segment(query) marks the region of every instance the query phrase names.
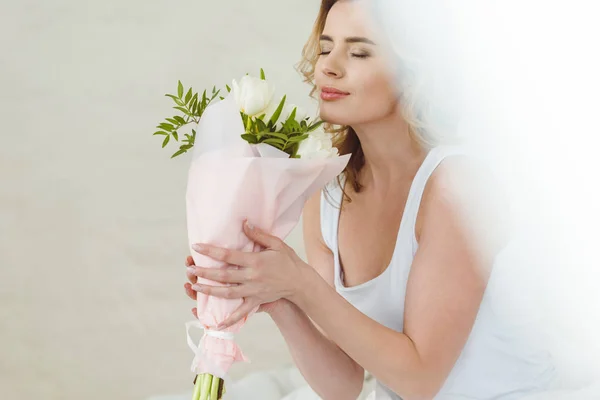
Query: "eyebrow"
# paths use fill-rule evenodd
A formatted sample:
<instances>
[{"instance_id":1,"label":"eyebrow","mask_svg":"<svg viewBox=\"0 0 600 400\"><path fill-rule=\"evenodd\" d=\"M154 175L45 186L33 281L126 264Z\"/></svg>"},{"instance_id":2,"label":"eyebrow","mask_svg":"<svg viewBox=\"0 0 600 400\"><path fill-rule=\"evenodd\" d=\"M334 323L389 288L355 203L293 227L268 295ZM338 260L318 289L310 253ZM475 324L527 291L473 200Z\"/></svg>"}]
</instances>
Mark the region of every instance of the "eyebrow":
<instances>
[{"instance_id":1,"label":"eyebrow","mask_svg":"<svg viewBox=\"0 0 600 400\"><path fill-rule=\"evenodd\" d=\"M373 45L377 45L374 42L367 38L363 37L347 37L345 40L346 43L365 43ZM321 35L320 38L321 41L329 41L333 42L334 41L332 37L328 35Z\"/></svg>"}]
</instances>

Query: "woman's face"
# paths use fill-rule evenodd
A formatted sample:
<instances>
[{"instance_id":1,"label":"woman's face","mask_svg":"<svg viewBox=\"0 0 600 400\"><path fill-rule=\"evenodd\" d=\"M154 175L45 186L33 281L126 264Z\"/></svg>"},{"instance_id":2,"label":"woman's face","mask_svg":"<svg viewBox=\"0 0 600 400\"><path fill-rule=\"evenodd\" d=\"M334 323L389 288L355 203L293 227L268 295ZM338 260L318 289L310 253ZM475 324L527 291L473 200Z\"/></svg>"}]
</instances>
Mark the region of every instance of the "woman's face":
<instances>
[{"instance_id":1,"label":"woman's face","mask_svg":"<svg viewBox=\"0 0 600 400\"><path fill-rule=\"evenodd\" d=\"M317 62L315 72L315 81L320 97L320 117L327 122L339 125L355 126L375 121L386 117L396 111L398 106L398 97L382 46L376 43L374 31L365 17L366 10L360 0L341 0L336 3L329 12L320 42L321 54Z\"/></svg>"}]
</instances>

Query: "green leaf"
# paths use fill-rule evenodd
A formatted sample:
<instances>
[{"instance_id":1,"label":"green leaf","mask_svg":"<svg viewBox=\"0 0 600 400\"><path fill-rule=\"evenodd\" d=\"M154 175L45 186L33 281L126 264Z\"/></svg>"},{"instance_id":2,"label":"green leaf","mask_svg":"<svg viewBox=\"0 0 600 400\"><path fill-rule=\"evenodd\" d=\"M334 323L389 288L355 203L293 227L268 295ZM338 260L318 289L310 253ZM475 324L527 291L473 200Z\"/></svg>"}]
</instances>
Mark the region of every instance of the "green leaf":
<instances>
[{"instance_id":1,"label":"green leaf","mask_svg":"<svg viewBox=\"0 0 600 400\"><path fill-rule=\"evenodd\" d=\"M249 134L242 134L241 137L245 140L251 144L257 144L258 142L257 138L255 135Z\"/></svg>"},{"instance_id":2,"label":"green leaf","mask_svg":"<svg viewBox=\"0 0 600 400\"><path fill-rule=\"evenodd\" d=\"M185 114L189 116L191 116L191 115L187 109L183 107L175 107L173 108L183 112Z\"/></svg>"},{"instance_id":3,"label":"green leaf","mask_svg":"<svg viewBox=\"0 0 600 400\"><path fill-rule=\"evenodd\" d=\"M182 125L186 124L186 121L180 116L176 116L174 117L173 117L178 123Z\"/></svg>"},{"instance_id":4,"label":"green leaf","mask_svg":"<svg viewBox=\"0 0 600 400\"><path fill-rule=\"evenodd\" d=\"M184 89L182 84L181 81L178 81L178 95L179 99L181 99L183 95Z\"/></svg>"},{"instance_id":5,"label":"green leaf","mask_svg":"<svg viewBox=\"0 0 600 400\"><path fill-rule=\"evenodd\" d=\"M284 140L276 138L270 138L264 140L263 143L272 144L276 144L282 146L283 146L286 144Z\"/></svg>"},{"instance_id":6,"label":"green leaf","mask_svg":"<svg viewBox=\"0 0 600 400\"><path fill-rule=\"evenodd\" d=\"M283 97L280 103L270 120L271 121L273 125L275 125L280 116L284 106L286 100L286 96L283 96Z\"/></svg>"},{"instance_id":7,"label":"green leaf","mask_svg":"<svg viewBox=\"0 0 600 400\"><path fill-rule=\"evenodd\" d=\"M176 101L179 100L177 96L170 94L165 94L166 97L169 97Z\"/></svg>"},{"instance_id":8,"label":"green leaf","mask_svg":"<svg viewBox=\"0 0 600 400\"><path fill-rule=\"evenodd\" d=\"M214 86L213 85L212 94L215 94L216 92L216 86Z\"/></svg>"},{"instance_id":9,"label":"green leaf","mask_svg":"<svg viewBox=\"0 0 600 400\"><path fill-rule=\"evenodd\" d=\"M184 106L185 104L181 100L174 96L172 98L178 106Z\"/></svg>"},{"instance_id":10,"label":"green leaf","mask_svg":"<svg viewBox=\"0 0 600 400\"><path fill-rule=\"evenodd\" d=\"M297 108L294 108L292 112L288 118L287 121L295 121L296 114L297 112Z\"/></svg>"},{"instance_id":11,"label":"green leaf","mask_svg":"<svg viewBox=\"0 0 600 400\"><path fill-rule=\"evenodd\" d=\"M221 90L220 89L216 91L212 96L210 100L211 101L215 99L219 94Z\"/></svg>"},{"instance_id":12,"label":"green leaf","mask_svg":"<svg viewBox=\"0 0 600 400\"><path fill-rule=\"evenodd\" d=\"M153 134L154 135L169 135L169 133L162 131L158 131Z\"/></svg>"},{"instance_id":13,"label":"green leaf","mask_svg":"<svg viewBox=\"0 0 600 400\"><path fill-rule=\"evenodd\" d=\"M188 104L190 100L191 100L193 95L192 90L192 88L190 88L187 93L185 99L185 104Z\"/></svg>"},{"instance_id":14,"label":"green leaf","mask_svg":"<svg viewBox=\"0 0 600 400\"><path fill-rule=\"evenodd\" d=\"M263 69L261 68L260 72L260 76L261 80L265 80L266 79L265 74Z\"/></svg>"},{"instance_id":15,"label":"green leaf","mask_svg":"<svg viewBox=\"0 0 600 400\"><path fill-rule=\"evenodd\" d=\"M162 147L163 149L169 142L170 136L166 136L163 142Z\"/></svg>"},{"instance_id":16,"label":"green leaf","mask_svg":"<svg viewBox=\"0 0 600 400\"><path fill-rule=\"evenodd\" d=\"M198 110L197 109L198 99L198 95L196 92L192 98L190 102L189 108L193 114L197 114Z\"/></svg>"},{"instance_id":17,"label":"green leaf","mask_svg":"<svg viewBox=\"0 0 600 400\"><path fill-rule=\"evenodd\" d=\"M231 92L231 87L230 89L229 85L226 85L226 90L227 88L228 93Z\"/></svg>"},{"instance_id":18,"label":"green leaf","mask_svg":"<svg viewBox=\"0 0 600 400\"><path fill-rule=\"evenodd\" d=\"M308 132L312 132L321 126L324 122L325 121L318 121L318 122L313 124L308 127Z\"/></svg>"},{"instance_id":19,"label":"green leaf","mask_svg":"<svg viewBox=\"0 0 600 400\"><path fill-rule=\"evenodd\" d=\"M255 125L256 125L259 132L263 132L267 131L267 127L265 123L260 119L256 119L255 121Z\"/></svg>"},{"instance_id":20,"label":"green leaf","mask_svg":"<svg viewBox=\"0 0 600 400\"><path fill-rule=\"evenodd\" d=\"M304 135L294 136L289 138L289 142L291 143L295 143L300 142L305 139L309 137L309 135L307 134L302 134Z\"/></svg>"},{"instance_id":21,"label":"green leaf","mask_svg":"<svg viewBox=\"0 0 600 400\"><path fill-rule=\"evenodd\" d=\"M158 127L168 132L172 132L174 130L174 126L170 124L165 123L161 123Z\"/></svg>"},{"instance_id":22,"label":"green leaf","mask_svg":"<svg viewBox=\"0 0 600 400\"><path fill-rule=\"evenodd\" d=\"M274 132L270 132L268 135L277 137L284 140L289 140L288 135L282 133Z\"/></svg>"},{"instance_id":23,"label":"green leaf","mask_svg":"<svg viewBox=\"0 0 600 400\"><path fill-rule=\"evenodd\" d=\"M199 114L199 110L198 103L197 99L192 98L192 99L189 105L190 110L193 115L197 115Z\"/></svg>"},{"instance_id":24,"label":"green leaf","mask_svg":"<svg viewBox=\"0 0 600 400\"><path fill-rule=\"evenodd\" d=\"M176 157L186 152L186 150L185 149L181 149L179 150L171 156L171 159Z\"/></svg>"},{"instance_id":25,"label":"green leaf","mask_svg":"<svg viewBox=\"0 0 600 400\"><path fill-rule=\"evenodd\" d=\"M175 140L178 141L179 141L178 137L178 133L175 131L173 132L172 133L172 134Z\"/></svg>"},{"instance_id":26,"label":"green leaf","mask_svg":"<svg viewBox=\"0 0 600 400\"><path fill-rule=\"evenodd\" d=\"M293 132L293 130L291 126L291 121L288 119L283 125L283 131L286 132Z\"/></svg>"},{"instance_id":27,"label":"green leaf","mask_svg":"<svg viewBox=\"0 0 600 400\"><path fill-rule=\"evenodd\" d=\"M294 132L299 132L301 129L299 122L294 119L290 120L292 121L289 121L291 129Z\"/></svg>"},{"instance_id":28,"label":"green leaf","mask_svg":"<svg viewBox=\"0 0 600 400\"><path fill-rule=\"evenodd\" d=\"M300 123L300 125L303 131L308 128L308 126L306 120L302 120Z\"/></svg>"},{"instance_id":29,"label":"green leaf","mask_svg":"<svg viewBox=\"0 0 600 400\"><path fill-rule=\"evenodd\" d=\"M179 125L179 122L176 120L172 118L166 118L167 121L175 125Z\"/></svg>"},{"instance_id":30,"label":"green leaf","mask_svg":"<svg viewBox=\"0 0 600 400\"><path fill-rule=\"evenodd\" d=\"M224 97L223 96L219 96L220 100L224 100Z\"/></svg>"},{"instance_id":31,"label":"green leaf","mask_svg":"<svg viewBox=\"0 0 600 400\"><path fill-rule=\"evenodd\" d=\"M202 98L201 109L204 110L206 108L207 104L206 89L203 93Z\"/></svg>"}]
</instances>

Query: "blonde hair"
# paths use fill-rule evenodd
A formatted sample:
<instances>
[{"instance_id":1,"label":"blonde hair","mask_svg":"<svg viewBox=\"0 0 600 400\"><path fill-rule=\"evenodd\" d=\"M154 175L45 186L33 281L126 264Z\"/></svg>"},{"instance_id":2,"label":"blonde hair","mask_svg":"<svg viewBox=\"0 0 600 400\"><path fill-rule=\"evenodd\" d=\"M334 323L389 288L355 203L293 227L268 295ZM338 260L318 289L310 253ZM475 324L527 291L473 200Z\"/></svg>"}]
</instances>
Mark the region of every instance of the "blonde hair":
<instances>
[{"instance_id":1,"label":"blonde hair","mask_svg":"<svg viewBox=\"0 0 600 400\"><path fill-rule=\"evenodd\" d=\"M432 129L425 122L425 110L419 103L419 86L416 82L405 78L405 84L402 84L401 96L402 114L408 125L409 133L414 141L425 148L432 148L438 143L431 133ZM363 187L359 181L359 173L365 162L364 156L359 139L355 131L350 126L337 126L326 123L324 127L326 131L333 134L333 143L341 155L352 154L348 164L343 172L346 182L352 186L353 190L357 193L361 191ZM312 30L311 34L302 51L302 57L296 68L303 76L305 82L313 86L309 96L313 97L316 90L315 79L315 66L319 57L320 47L320 37L323 32L328 14L332 7L336 4L338 0L322 0L320 9ZM408 60L397 59L399 76L409 76ZM351 200L344 188L344 196L349 202ZM338 184L342 185L338 176Z\"/></svg>"}]
</instances>

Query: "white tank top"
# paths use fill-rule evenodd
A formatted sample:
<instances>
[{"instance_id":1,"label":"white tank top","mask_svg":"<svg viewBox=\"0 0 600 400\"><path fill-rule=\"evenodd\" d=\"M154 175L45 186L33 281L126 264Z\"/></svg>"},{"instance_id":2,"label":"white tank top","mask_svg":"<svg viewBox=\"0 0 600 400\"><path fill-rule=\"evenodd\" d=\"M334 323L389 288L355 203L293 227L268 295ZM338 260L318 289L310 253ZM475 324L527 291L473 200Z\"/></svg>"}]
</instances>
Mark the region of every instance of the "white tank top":
<instances>
[{"instance_id":1,"label":"white tank top","mask_svg":"<svg viewBox=\"0 0 600 400\"><path fill-rule=\"evenodd\" d=\"M435 400L511 400L546 389L554 376L554 370L548 353L537 350L521 335L523 331L504 321L494 311L494 292L492 282L493 272L474 326L460 357ZM334 283L336 291L357 309L382 325L399 332L403 331L405 297L409 273L418 245L415 234L415 225L424 189L429 178L438 165L448 156L464 154L459 147L436 147L429 152L415 176L410 189L399 229L395 249L389 265L385 271L371 280L356 286L346 288L343 284L343 272L340 267L338 245L338 228L342 189L334 179L321 193L321 229L324 241L334 255ZM377 381L376 400L389 399L402 399L381 383Z\"/></svg>"}]
</instances>

